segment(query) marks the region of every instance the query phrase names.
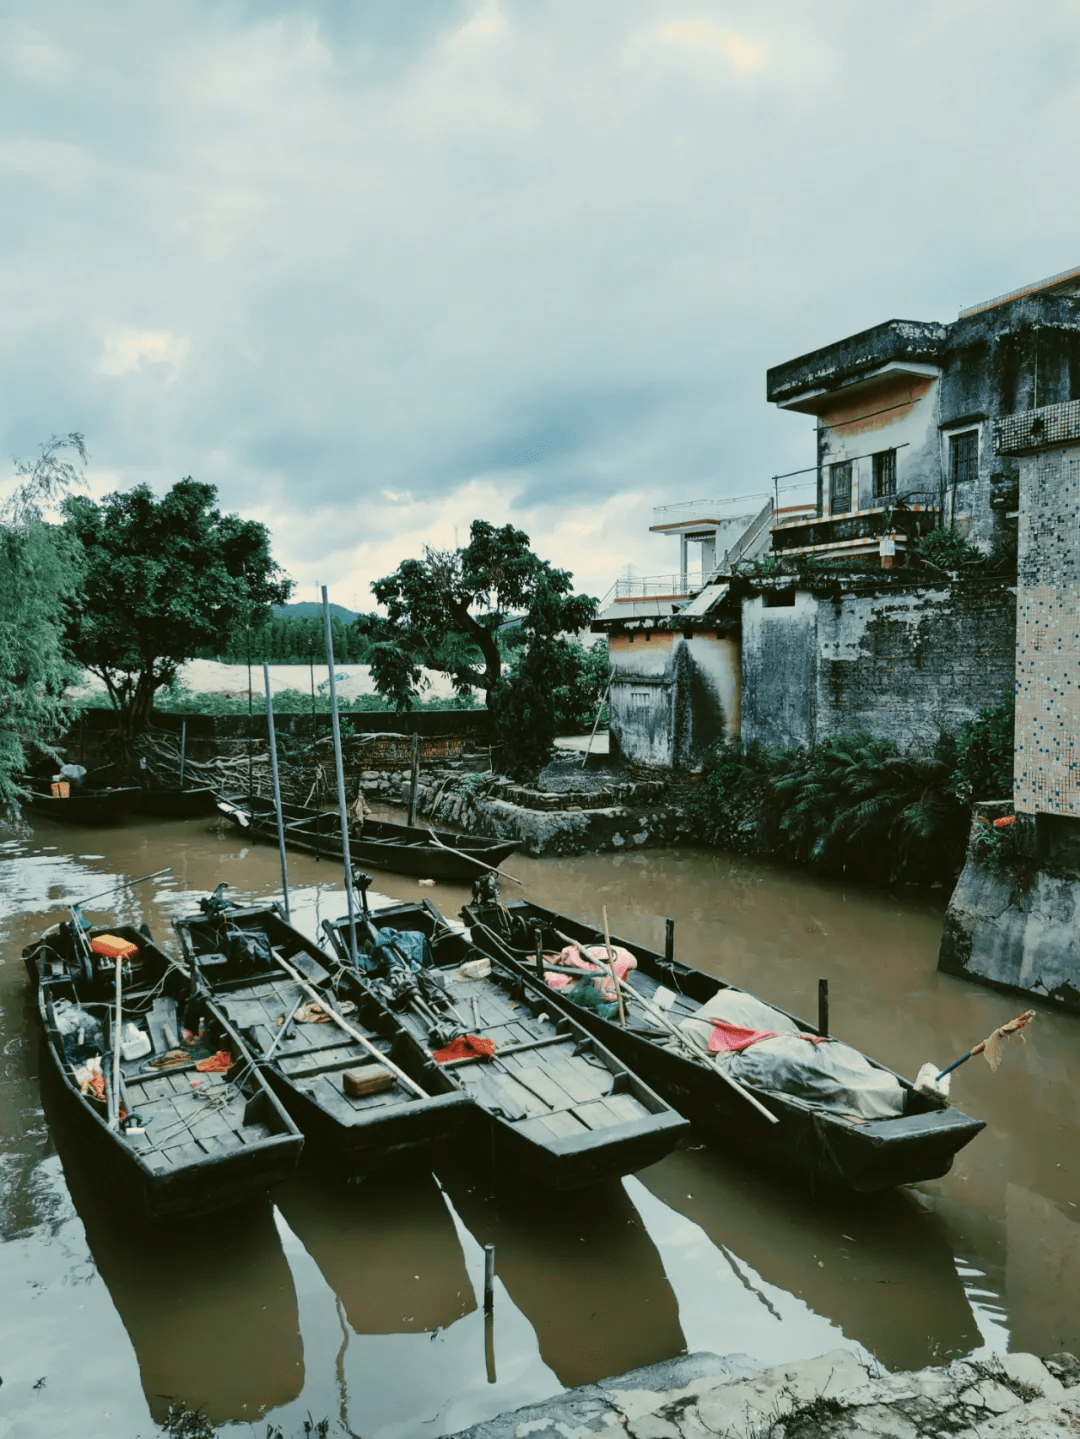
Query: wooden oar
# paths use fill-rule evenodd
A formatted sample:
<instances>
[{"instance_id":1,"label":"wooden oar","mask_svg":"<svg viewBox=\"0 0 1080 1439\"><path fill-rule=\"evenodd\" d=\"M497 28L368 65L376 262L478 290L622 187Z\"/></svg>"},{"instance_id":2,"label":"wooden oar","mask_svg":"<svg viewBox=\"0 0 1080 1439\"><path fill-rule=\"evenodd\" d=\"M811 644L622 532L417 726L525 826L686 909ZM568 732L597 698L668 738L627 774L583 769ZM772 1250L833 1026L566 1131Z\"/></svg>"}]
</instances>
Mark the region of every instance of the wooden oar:
<instances>
[{"instance_id":1,"label":"wooden oar","mask_svg":"<svg viewBox=\"0 0 1080 1439\"><path fill-rule=\"evenodd\" d=\"M289 1015L285 1019L279 1032L275 1035L269 1048L263 1056L261 1062L266 1063L271 1059L278 1046L284 1038L296 1015L303 1002L305 996L302 992Z\"/></svg>"},{"instance_id":2,"label":"wooden oar","mask_svg":"<svg viewBox=\"0 0 1080 1439\"><path fill-rule=\"evenodd\" d=\"M606 906L602 906L602 913L605 943L610 971L615 987L618 1006L618 1014L620 1026L625 1028L626 1022L626 1011L621 989L619 988L618 977L615 966L615 958L610 939L610 934Z\"/></svg>"},{"instance_id":3,"label":"wooden oar","mask_svg":"<svg viewBox=\"0 0 1080 1439\"><path fill-rule=\"evenodd\" d=\"M370 1053L381 1065L392 1073L415 1094L420 1098L428 1098L428 1094L365 1036L348 1023L344 1018L326 1003L326 996L321 995L277 951L272 949L274 959L315 1003L319 1004L334 1022Z\"/></svg>"},{"instance_id":4,"label":"wooden oar","mask_svg":"<svg viewBox=\"0 0 1080 1439\"><path fill-rule=\"evenodd\" d=\"M480 867L503 878L509 879L520 886L523 886L523 882L511 875L494 866L489 865L464 851L455 849L442 843L429 827L428 831L437 846L445 851L476 864Z\"/></svg>"}]
</instances>

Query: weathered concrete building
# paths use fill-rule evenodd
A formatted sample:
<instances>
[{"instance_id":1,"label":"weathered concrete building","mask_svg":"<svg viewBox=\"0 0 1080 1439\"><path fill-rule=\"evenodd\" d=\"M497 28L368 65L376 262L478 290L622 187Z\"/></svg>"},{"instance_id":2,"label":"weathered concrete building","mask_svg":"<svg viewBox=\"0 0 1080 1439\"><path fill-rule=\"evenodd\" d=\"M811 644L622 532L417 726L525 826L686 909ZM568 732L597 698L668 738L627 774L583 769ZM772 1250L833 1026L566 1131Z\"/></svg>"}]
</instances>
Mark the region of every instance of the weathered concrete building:
<instances>
[{"instance_id":1,"label":"weathered concrete building","mask_svg":"<svg viewBox=\"0 0 1080 1439\"><path fill-rule=\"evenodd\" d=\"M994 816L1009 827L994 840L1004 853L995 857L974 846L948 908L940 958L943 970L1041 995L1080 1011L1080 402L1073 401L1009 416L996 425L996 452L1019 463L1019 527L1015 669L1016 711L1013 806L989 807L975 821L988 829Z\"/></svg>"},{"instance_id":2,"label":"weathered concrete building","mask_svg":"<svg viewBox=\"0 0 1080 1439\"><path fill-rule=\"evenodd\" d=\"M1080 401L1080 275L1079 268L962 312L952 323L892 320L771 368L766 397L781 408L817 418L814 462L794 476L779 476L764 507L701 500L656 510L652 530L680 539L679 569L672 574L619 582L603 605L595 629L608 633L613 672L610 709L614 747L627 758L655 768L694 768L723 733L774 746L807 745L834 734L860 732L910 745L927 745L1001 699L1013 686L1016 607L1012 560L1016 544L1019 456L993 444L994 423L1026 406ZM976 577L909 559L921 537L938 528L954 532L996 563ZM688 573L690 544L701 545L700 573Z\"/></svg>"}]
</instances>

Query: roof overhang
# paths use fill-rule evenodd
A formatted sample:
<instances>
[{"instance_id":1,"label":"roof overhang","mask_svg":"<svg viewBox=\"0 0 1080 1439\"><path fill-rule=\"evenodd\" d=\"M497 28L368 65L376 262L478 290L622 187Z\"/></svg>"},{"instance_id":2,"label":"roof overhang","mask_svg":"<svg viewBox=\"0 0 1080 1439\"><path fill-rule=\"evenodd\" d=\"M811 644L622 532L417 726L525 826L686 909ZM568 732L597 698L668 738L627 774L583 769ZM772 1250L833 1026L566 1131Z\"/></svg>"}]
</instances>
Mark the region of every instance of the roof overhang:
<instances>
[{"instance_id":1,"label":"roof overhang","mask_svg":"<svg viewBox=\"0 0 1080 1439\"><path fill-rule=\"evenodd\" d=\"M791 399L777 402L778 408L816 415L828 412L839 404L871 398L893 387L897 382L938 378L942 372L940 366L901 359L889 362L869 372L837 385L804 391Z\"/></svg>"}]
</instances>

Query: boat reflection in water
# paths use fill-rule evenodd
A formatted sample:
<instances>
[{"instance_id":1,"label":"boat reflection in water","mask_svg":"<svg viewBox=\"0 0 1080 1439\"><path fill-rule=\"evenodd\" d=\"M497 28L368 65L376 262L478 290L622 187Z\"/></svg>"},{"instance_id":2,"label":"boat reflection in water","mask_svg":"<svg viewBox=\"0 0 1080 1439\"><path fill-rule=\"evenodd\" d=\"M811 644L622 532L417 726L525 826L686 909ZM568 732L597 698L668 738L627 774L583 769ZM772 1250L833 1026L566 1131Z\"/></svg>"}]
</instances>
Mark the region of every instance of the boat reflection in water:
<instances>
[{"instance_id":1,"label":"boat reflection in water","mask_svg":"<svg viewBox=\"0 0 1080 1439\"><path fill-rule=\"evenodd\" d=\"M458 1215L480 1245L494 1244L496 1273L514 1303L534 1327L542 1359L568 1389L678 1355L685 1347L676 1299L655 1246L620 1182L613 1181L563 1196L495 1195L487 1183L439 1164L439 1176Z\"/></svg>"},{"instance_id":2,"label":"boat reflection in water","mask_svg":"<svg viewBox=\"0 0 1080 1439\"><path fill-rule=\"evenodd\" d=\"M72 1200L82 1222L91 1255L131 1341L139 1366L142 1386L154 1420L161 1423L172 1401L203 1411L212 1424L256 1420L261 1413L294 1400L304 1387L304 1359L294 1283L268 1200L186 1222L156 1225L119 1201L114 1192L98 1185L93 1152L71 1125L58 1094L47 1100L46 1111Z\"/></svg>"},{"instance_id":3,"label":"boat reflection in water","mask_svg":"<svg viewBox=\"0 0 1080 1439\"><path fill-rule=\"evenodd\" d=\"M454 1223L432 1174L410 1169L376 1176L359 1185L325 1177L306 1169L277 1188L274 1198L283 1216L341 1302L349 1327L357 1334L431 1333L448 1327L478 1307Z\"/></svg>"},{"instance_id":4,"label":"boat reflection in water","mask_svg":"<svg viewBox=\"0 0 1080 1439\"><path fill-rule=\"evenodd\" d=\"M745 1264L770 1285L799 1297L811 1310L835 1323L846 1337L861 1344L890 1369L916 1369L974 1350L982 1341L954 1261L951 1239L936 1216L922 1207L925 1196L897 1191L872 1197L820 1192L813 1198L806 1188L784 1185L704 1146L678 1151L635 1176L657 1198L698 1225L738 1271Z\"/></svg>"}]
</instances>

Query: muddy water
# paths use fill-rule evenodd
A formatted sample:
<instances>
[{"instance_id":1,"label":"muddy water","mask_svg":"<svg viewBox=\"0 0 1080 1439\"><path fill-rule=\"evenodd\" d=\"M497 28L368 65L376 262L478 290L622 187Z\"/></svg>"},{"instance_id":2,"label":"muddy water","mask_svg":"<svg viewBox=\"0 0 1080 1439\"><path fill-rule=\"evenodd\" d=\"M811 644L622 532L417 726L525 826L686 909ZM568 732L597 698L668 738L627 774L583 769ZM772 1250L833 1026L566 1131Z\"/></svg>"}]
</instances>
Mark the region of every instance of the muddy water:
<instances>
[{"instance_id":1,"label":"muddy water","mask_svg":"<svg viewBox=\"0 0 1080 1439\"><path fill-rule=\"evenodd\" d=\"M897 1368L1006 1349L1080 1351L1080 1171L1076 1020L1041 1012L1026 1046L1012 1048L996 1076L979 1060L958 1072L953 1098L989 1125L943 1180L882 1197L837 1202L777 1182L699 1140L627 1181L549 1203L496 1198L463 1156L437 1171L343 1187L303 1172L261 1206L175 1230L154 1230L134 1220L99 1183L43 1067L20 951L62 903L169 864L172 875L88 906L94 916L149 922L159 937L222 878L243 898L274 895L278 882L276 849L249 845L208 821L162 822L88 832L42 823L0 850L0 1437L154 1435L172 1397L202 1408L226 1433L245 1434L266 1413L291 1434L309 1412L366 1439L433 1438L557 1390L690 1350L741 1351L769 1363L847 1346ZM606 904L613 930L661 946L665 915L676 917L678 955L812 1018L819 975L830 978L833 1032L911 1075L928 1058L944 1064L1020 1009L1020 1003L936 974L941 907L874 895L718 855L676 851L570 860L513 860L508 866L536 900L593 920ZM343 906L335 871L310 857L290 857L295 918L309 933ZM432 897L453 915L467 894L383 874L375 886L390 898ZM495 1243L498 1279L493 1333L486 1333L480 1298L485 1244Z\"/></svg>"}]
</instances>

